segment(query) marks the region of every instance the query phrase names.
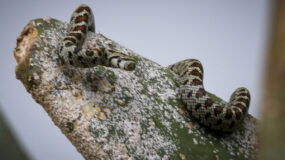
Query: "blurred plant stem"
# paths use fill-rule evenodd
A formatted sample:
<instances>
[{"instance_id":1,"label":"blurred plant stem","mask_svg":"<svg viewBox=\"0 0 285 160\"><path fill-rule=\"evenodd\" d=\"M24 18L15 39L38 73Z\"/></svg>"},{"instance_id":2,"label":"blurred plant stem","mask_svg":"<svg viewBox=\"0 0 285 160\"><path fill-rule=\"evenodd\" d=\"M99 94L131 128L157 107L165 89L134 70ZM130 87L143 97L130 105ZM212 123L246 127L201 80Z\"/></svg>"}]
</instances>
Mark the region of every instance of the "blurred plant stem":
<instances>
[{"instance_id":1,"label":"blurred plant stem","mask_svg":"<svg viewBox=\"0 0 285 160\"><path fill-rule=\"evenodd\" d=\"M265 94L265 103L263 114L263 118L261 128L261 133L260 137L261 141L260 160L279 160L284 159L285 155L285 118L285 54L285 0L276 0L275 3L275 11L274 11L271 41L268 57Z\"/></svg>"},{"instance_id":2,"label":"blurred plant stem","mask_svg":"<svg viewBox=\"0 0 285 160\"><path fill-rule=\"evenodd\" d=\"M0 107L0 159L3 160L26 160L30 159L28 157L16 140L10 129L8 125L9 125L4 119L3 115L1 111L1 105Z\"/></svg>"}]
</instances>

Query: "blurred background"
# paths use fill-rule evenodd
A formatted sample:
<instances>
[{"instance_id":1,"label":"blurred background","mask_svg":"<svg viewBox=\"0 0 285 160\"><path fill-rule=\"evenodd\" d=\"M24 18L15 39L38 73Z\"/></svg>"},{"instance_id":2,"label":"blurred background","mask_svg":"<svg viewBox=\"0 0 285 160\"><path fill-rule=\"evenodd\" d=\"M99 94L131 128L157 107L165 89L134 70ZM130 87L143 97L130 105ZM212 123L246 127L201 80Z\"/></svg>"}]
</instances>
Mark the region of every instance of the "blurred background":
<instances>
[{"instance_id":1,"label":"blurred background","mask_svg":"<svg viewBox=\"0 0 285 160\"><path fill-rule=\"evenodd\" d=\"M82 0L78 1L62 0L51 0L47 1L39 0L0 0L1 35L0 41L1 47L0 70L0 110L2 117L0 129L0 148L9 140L17 142L20 146L17 150L19 157L37 160L79 160L83 158L50 119L44 109L32 99L31 95L27 93L23 85L15 76L16 61L13 56L13 51L16 45L16 39L26 24L33 19L48 16L64 21L69 21L71 15L75 8L83 3L88 4L92 9L95 15L96 31L148 58L164 66L189 58L195 58L201 61L205 70L204 83L206 90L226 100L230 98L231 93L238 87L243 86L250 90L252 98L249 113L259 119L261 115L261 106L263 98L265 61L268 48L268 39L271 27L273 6L271 0L240 0L236 1L222 0L213 1L185 0L174 1L166 0L146 0L142 1L126 0ZM4 159L5 148L0 149L0 159ZM8 135L3 132L7 131Z\"/></svg>"}]
</instances>

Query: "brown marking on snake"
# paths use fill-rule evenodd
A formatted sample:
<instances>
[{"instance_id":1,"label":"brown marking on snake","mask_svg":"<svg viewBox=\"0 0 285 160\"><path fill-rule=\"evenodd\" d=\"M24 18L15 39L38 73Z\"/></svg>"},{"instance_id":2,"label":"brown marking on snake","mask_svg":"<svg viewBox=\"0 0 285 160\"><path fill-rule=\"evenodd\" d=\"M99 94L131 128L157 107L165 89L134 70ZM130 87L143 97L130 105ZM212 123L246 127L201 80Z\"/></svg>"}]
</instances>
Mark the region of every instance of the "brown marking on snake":
<instances>
[{"instance_id":1,"label":"brown marking on snake","mask_svg":"<svg viewBox=\"0 0 285 160\"><path fill-rule=\"evenodd\" d=\"M203 75L200 73L202 72L200 72L196 69L192 70L189 74L189 75L193 75L199 77L201 79L203 79Z\"/></svg>"},{"instance_id":2,"label":"brown marking on snake","mask_svg":"<svg viewBox=\"0 0 285 160\"><path fill-rule=\"evenodd\" d=\"M94 55L93 51L87 50L85 54L88 56L93 56Z\"/></svg>"},{"instance_id":3,"label":"brown marking on snake","mask_svg":"<svg viewBox=\"0 0 285 160\"><path fill-rule=\"evenodd\" d=\"M219 106L217 106L214 110L215 116L217 116L217 115L222 113L223 109L223 107Z\"/></svg>"},{"instance_id":4,"label":"brown marking on snake","mask_svg":"<svg viewBox=\"0 0 285 160\"><path fill-rule=\"evenodd\" d=\"M75 19L75 23L79 23L83 21L87 23L88 23L88 15L86 14L79 16Z\"/></svg>"},{"instance_id":5,"label":"brown marking on snake","mask_svg":"<svg viewBox=\"0 0 285 160\"><path fill-rule=\"evenodd\" d=\"M76 43L76 39L75 39L72 37L67 37L63 39L65 40L63 41L70 41L75 44Z\"/></svg>"},{"instance_id":6,"label":"brown marking on snake","mask_svg":"<svg viewBox=\"0 0 285 160\"><path fill-rule=\"evenodd\" d=\"M227 109L226 112L225 118L227 119L231 119L233 114L231 109Z\"/></svg>"},{"instance_id":7,"label":"brown marking on snake","mask_svg":"<svg viewBox=\"0 0 285 160\"><path fill-rule=\"evenodd\" d=\"M199 103L198 102L195 106L195 110L198 110L202 105Z\"/></svg>"},{"instance_id":8,"label":"brown marking on snake","mask_svg":"<svg viewBox=\"0 0 285 160\"><path fill-rule=\"evenodd\" d=\"M242 102L246 104L246 106L249 106L249 100L244 98L240 98L235 101L237 101Z\"/></svg>"},{"instance_id":9,"label":"brown marking on snake","mask_svg":"<svg viewBox=\"0 0 285 160\"><path fill-rule=\"evenodd\" d=\"M203 84L201 80L195 78L195 80L194 78L190 84L191 85L197 86L198 85L202 85Z\"/></svg>"},{"instance_id":10,"label":"brown marking on snake","mask_svg":"<svg viewBox=\"0 0 285 160\"><path fill-rule=\"evenodd\" d=\"M238 108L233 108L233 111L234 109L236 119L239 120L241 117L241 113Z\"/></svg>"},{"instance_id":11,"label":"brown marking on snake","mask_svg":"<svg viewBox=\"0 0 285 160\"><path fill-rule=\"evenodd\" d=\"M212 99L208 98L205 102L205 108L211 107L213 105L214 101Z\"/></svg>"},{"instance_id":12,"label":"brown marking on snake","mask_svg":"<svg viewBox=\"0 0 285 160\"><path fill-rule=\"evenodd\" d=\"M199 88L198 91L197 91L195 96L197 97L195 98L200 98L206 95L206 92L204 88Z\"/></svg>"},{"instance_id":13,"label":"brown marking on snake","mask_svg":"<svg viewBox=\"0 0 285 160\"><path fill-rule=\"evenodd\" d=\"M80 33L74 33L72 32L68 35L71 36L75 37L79 40L82 38Z\"/></svg>"},{"instance_id":14,"label":"brown marking on snake","mask_svg":"<svg viewBox=\"0 0 285 160\"><path fill-rule=\"evenodd\" d=\"M74 12L79 13L85 10L89 13L91 12L90 8L88 7L80 7Z\"/></svg>"},{"instance_id":15,"label":"brown marking on snake","mask_svg":"<svg viewBox=\"0 0 285 160\"><path fill-rule=\"evenodd\" d=\"M189 93L188 91L187 97L191 97L192 95L192 91L190 91Z\"/></svg>"},{"instance_id":16,"label":"brown marking on snake","mask_svg":"<svg viewBox=\"0 0 285 160\"><path fill-rule=\"evenodd\" d=\"M84 33L85 35L86 33L86 26L84 25L80 25L82 26L77 26L72 30L75 31L80 31Z\"/></svg>"},{"instance_id":17,"label":"brown marking on snake","mask_svg":"<svg viewBox=\"0 0 285 160\"><path fill-rule=\"evenodd\" d=\"M196 61L196 62L193 63L189 66L192 67L198 67L201 71L203 74L203 68L201 64L202 63L200 63Z\"/></svg>"},{"instance_id":18,"label":"brown marking on snake","mask_svg":"<svg viewBox=\"0 0 285 160\"><path fill-rule=\"evenodd\" d=\"M244 115L247 111L247 108L242 104L239 103L235 105L237 107L241 109Z\"/></svg>"},{"instance_id":19,"label":"brown marking on snake","mask_svg":"<svg viewBox=\"0 0 285 160\"><path fill-rule=\"evenodd\" d=\"M248 93L240 93L236 96L248 96Z\"/></svg>"}]
</instances>

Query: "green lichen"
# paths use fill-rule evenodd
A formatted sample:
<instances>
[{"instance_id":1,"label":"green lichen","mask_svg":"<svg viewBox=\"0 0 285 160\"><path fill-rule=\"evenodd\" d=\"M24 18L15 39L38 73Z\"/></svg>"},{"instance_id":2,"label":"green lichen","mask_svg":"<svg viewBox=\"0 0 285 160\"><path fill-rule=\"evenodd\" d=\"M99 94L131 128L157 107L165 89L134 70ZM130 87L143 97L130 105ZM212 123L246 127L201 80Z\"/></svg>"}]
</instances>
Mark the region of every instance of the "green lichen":
<instances>
[{"instance_id":1,"label":"green lichen","mask_svg":"<svg viewBox=\"0 0 285 160\"><path fill-rule=\"evenodd\" d=\"M137 62L143 61L143 59L141 57L137 56L133 56L134 60Z\"/></svg>"},{"instance_id":2,"label":"green lichen","mask_svg":"<svg viewBox=\"0 0 285 160\"><path fill-rule=\"evenodd\" d=\"M105 75L105 76L109 82L113 85L114 85L118 78L117 77L113 71L109 70L108 70Z\"/></svg>"},{"instance_id":3,"label":"green lichen","mask_svg":"<svg viewBox=\"0 0 285 160\"><path fill-rule=\"evenodd\" d=\"M168 104L169 104L174 107L177 106L184 106L181 99L177 98L173 99L175 98L168 98Z\"/></svg>"},{"instance_id":4,"label":"green lichen","mask_svg":"<svg viewBox=\"0 0 285 160\"><path fill-rule=\"evenodd\" d=\"M157 78L151 78L149 82L151 85L154 85L158 83L158 82Z\"/></svg>"},{"instance_id":5,"label":"green lichen","mask_svg":"<svg viewBox=\"0 0 285 160\"><path fill-rule=\"evenodd\" d=\"M33 86L39 85L38 84L38 82L39 80L34 79L34 75L38 75L40 78L43 72L39 66L35 65L31 65L30 62L31 62L30 59L34 59L35 57L35 53L31 53L30 55L29 53L23 62L19 64L16 74L16 78L22 81L28 91Z\"/></svg>"},{"instance_id":6,"label":"green lichen","mask_svg":"<svg viewBox=\"0 0 285 160\"><path fill-rule=\"evenodd\" d=\"M172 85L168 82L166 82L169 86L170 87L174 89L176 89L174 88L179 86L179 84L177 80L176 80L172 72L168 69L164 69L163 68L162 73L165 73L163 74L162 75L163 78L167 77L168 78L173 82L175 83L175 86Z\"/></svg>"},{"instance_id":7,"label":"green lichen","mask_svg":"<svg viewBox=\"0 0 285 160\"><path fill-rule=\"evenodd\" d=\"M51 29L57 26L58 22L59 23L61 22L55 19L50 19L49 22L46 21L42 19L37 19L33 21L36 23L36 28L38 32L38 34L41 34L39 35L43 34L43 32Z\"/></svg>"}]
</instances>

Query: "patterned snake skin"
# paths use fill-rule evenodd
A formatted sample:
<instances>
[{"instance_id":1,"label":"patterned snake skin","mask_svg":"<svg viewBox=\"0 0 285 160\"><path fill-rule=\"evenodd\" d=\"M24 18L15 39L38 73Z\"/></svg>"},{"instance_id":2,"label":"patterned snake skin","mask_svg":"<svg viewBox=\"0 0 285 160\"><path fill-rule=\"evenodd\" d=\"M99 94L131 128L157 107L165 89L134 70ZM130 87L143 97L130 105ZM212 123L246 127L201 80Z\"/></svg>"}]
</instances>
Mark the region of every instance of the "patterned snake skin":
<instances>
[{"instance_id":1,"label":"patterned snake skin","mask_svg":"<svg viewBox=\"0 0 285 160\"><path fill-rule=\"evenodd\" d=\"M89 67L93 67L99 65L110 67L119 68L130 71L135 69L135 64L134 60L130 57L124 54L117 51L104 48L96 48L93 50L88 50L81 47L84 41L88 32L90 31L94 32L95 30L94 20L92 10L86 5L81 5L73 12L70 22L71 28L69 33L64 39L60 47L59 56L68 64L77 67L82 67L84 68Z\"/></svg>"},{"instance_id":2,"label":"patterned snake skin","mask_svg":"<svg viewBox=\"0 0 285 160\"><path fill-rule=\"evenodd\" d=\"M215 101L205 90L203 86L203 69L201 64L198 60L192 59L188 59L177 63L168 67L172 71L180 76L180 91L183 103L185 103L187 110L192 118L193 117L202 124L212 129L222 131L233 131L236 126L242 121L248 110L250 101L250 96L249 91L245 88L238 88L232 95L229 103L225 106L221 103ZM89 31L95 32L95 28L93 15L91 9L86 5L81 5L76 9L72 15L70 23L71 27L69 34L64 39L60 47L59 56L68 64L77 67L93 67L97 65L101 65L109 67L119 68L130 71L135 69L135 61L130 57L117 51L103 48L96 48L93 50L88 50L81 47Z\"/></svg>"},{"instance_id":3,"label":"patterned snake skin","mask_svg":"<svg viewBox=\"0 0 285 160\"><path fill-rule=\"evenodd\" d=\"M235 90L230 99L229 103L225 106L221 103L217 102L212 98L211 98L209 93L206 92L203 86L203 71L202 64L198 60L192 59L188 59L167 67L175 73L179 75L180 91L183 103L185 104L188 112L192 118L192 116L202 124L214 130L229 132L233 131L236 126L241 123L241 122L247 113L249 106L250 100L250 96L249 91L245 88L239 88Z\"/></svg>"}]
</instances>

